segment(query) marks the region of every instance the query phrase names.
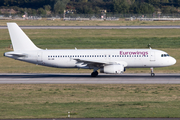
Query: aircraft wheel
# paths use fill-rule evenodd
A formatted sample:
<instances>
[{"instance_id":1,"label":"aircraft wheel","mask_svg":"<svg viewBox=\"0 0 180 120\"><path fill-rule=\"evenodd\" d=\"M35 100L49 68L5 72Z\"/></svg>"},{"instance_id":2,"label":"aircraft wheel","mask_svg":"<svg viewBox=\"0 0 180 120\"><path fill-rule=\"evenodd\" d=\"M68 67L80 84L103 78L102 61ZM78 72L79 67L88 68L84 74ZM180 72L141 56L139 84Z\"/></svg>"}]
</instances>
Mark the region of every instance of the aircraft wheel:
<instances>
[{"instance_id":1,"label":"aircraft wheel","mask_svg":"<svg viewBox=\"0 0 180 120\"><path fill-rule=\"evenodd\" d=\"M98 76L98 72L96 71L91 73L91 77L97 77Z\"/></svg>"},{"instance_id":2,"label":"aircraft wheel","mask_svg":"<svg viewBox=\"0 0 180 120\"><path fill-rule=\"evenodd\" d=\"M151 73L151 77L154 77L155 75L155 73Z\"/></svg>"}]
</instances>

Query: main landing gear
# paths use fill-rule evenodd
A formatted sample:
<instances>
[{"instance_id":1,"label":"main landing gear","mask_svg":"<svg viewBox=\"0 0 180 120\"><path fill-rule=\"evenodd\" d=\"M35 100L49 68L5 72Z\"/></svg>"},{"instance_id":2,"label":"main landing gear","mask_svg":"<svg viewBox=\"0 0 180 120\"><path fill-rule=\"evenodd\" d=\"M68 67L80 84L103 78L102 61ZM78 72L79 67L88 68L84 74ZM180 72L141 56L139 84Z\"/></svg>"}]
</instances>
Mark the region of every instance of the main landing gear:
<instances>
[{"instance_id":1,"label":"main landing gear","mask_svg":"<svg viewBox=\"0 0 180 120\"><path fill-rule=\"evenodd\" d=\"M98 76L98 72L96 71L95 71L91 73L91 77L97 77Z\"/></svg>"},{"instance_id":2,"label":"main landing gear","mask_svg":"<svg viewBox=\"0 0 180 120\"><path fill-rule=\"evenodd\" d=\"M154 77L155 75L155 73L153 73L153 68L151 68L151 77Z\"/></svg>"}]
</instances>

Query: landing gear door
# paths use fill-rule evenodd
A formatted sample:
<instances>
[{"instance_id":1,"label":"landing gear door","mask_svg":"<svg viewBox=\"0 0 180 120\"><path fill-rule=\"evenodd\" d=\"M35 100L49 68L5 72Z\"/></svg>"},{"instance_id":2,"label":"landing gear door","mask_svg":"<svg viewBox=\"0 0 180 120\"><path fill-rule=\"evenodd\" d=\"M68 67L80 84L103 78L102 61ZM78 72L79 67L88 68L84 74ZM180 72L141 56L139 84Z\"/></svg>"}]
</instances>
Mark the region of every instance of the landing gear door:
<instances>
[{"instance_id":1,"label":"landing gear door","mask_svg":"<svg viewBox=\"0 0 180 120\"><path fill-rule=\"evenodd\" d=\"M152 51L150 53L150 61L153 61L151 62L155 61L155 53L156 52Z\"/></svg>"}]
</instances>

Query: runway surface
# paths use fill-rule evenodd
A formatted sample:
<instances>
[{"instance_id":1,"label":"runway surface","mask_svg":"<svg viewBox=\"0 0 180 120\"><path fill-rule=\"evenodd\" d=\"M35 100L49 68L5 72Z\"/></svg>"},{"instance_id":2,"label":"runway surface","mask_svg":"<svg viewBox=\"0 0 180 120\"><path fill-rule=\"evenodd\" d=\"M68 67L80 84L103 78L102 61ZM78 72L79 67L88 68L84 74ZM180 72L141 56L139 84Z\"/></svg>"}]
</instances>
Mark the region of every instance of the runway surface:
<instances>
[{"instance_id":1,"label":"runway surface","mask_svg":"<svg viewBox=\"0 0 180 120\"><path fill-rule=\"evenodd\" d=\"M180 26L19 26L23 29L180 29ZM0 26L0 29L7 29L7 26Z\"/></svg>"},{"instance_id":2,"label":"runway surface","mask_svg":"<svg viewBox=\"0 0 180 120\"><path fill-rule=\"evenodd\" d=\"M115 75L103 74L99 74L98 77L92 77L91 78L90 73L68 73L48 74L12 74L6 73L2 74L1 72L0 77L0 84L180 84L180 74L156 74L156 76L155 77L151 77L150 74L125 74Z\"/></svg>"}]
</instances>

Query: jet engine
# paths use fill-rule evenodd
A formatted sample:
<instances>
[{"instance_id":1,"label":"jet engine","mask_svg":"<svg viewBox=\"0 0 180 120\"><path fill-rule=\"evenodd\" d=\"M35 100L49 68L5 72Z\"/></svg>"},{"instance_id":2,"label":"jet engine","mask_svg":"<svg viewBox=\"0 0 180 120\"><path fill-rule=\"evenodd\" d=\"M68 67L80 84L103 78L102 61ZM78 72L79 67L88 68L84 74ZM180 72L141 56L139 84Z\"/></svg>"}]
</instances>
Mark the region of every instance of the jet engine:
<instances>
[{"instance_id":1,"label":"jet engine","mask_svg":"<svg viewBox=\"0 0 180 120\"><path fill-rule=\"evenodd\" d=\"M107 65L102 68L100 70L101 73L116 74L118 74L123 73L125 69L123 65Z\"/></svg>"}]
</instances>

